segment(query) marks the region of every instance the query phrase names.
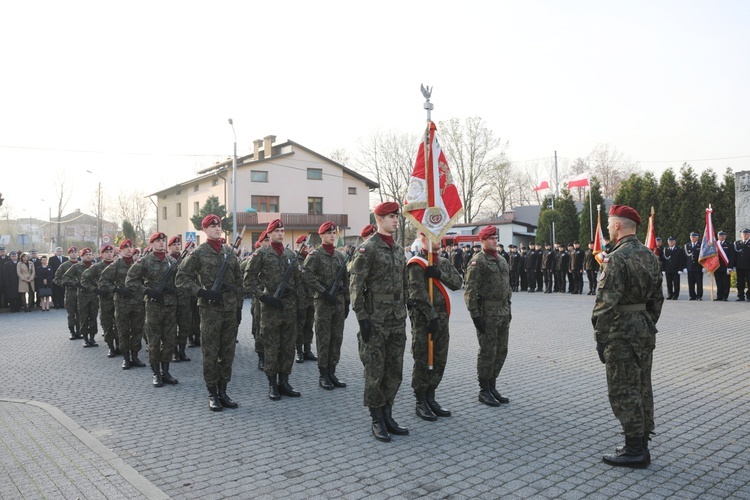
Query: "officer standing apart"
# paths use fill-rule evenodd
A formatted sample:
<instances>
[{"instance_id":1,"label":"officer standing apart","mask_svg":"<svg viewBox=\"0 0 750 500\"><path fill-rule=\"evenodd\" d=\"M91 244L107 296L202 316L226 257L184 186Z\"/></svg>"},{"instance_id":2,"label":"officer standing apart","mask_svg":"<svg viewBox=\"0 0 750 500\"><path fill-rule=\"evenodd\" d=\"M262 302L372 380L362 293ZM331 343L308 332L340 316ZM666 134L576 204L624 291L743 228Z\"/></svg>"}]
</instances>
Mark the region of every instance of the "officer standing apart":
<instances>
[{"instance_id":1,"label":"officer standing apart","mask_svg":"<svg viewBox=\"0 0 750 500\"><path fill-rule=\"evenodd\" d=\"M500 395L496 388L496 382L507 356L509 335L509 326L511 319L511 293L509 283L509 271L507 263L496 252L498 238L496 226L487 226L479 232L483 250L473 258L468 268L464 294L465 303L475 326L479 343L479 351L477 361L477 371L480 388L479 401L489 406L497 407L502 403L508 403L509 399ZM533 282L529 282L529 287L534 286Z\"/></svg>"},{"instance_id":2,"label":"officer standing apart","mask_svg":"<svg viewBox=\"0 0 750 500\"><path fill-rule=\"evenodd\" d=\"M307 287L314 295L314 317L318 356L319 386L327 390L346 387L345 383L340 381L335 374L340 358L345 319L348 315L350 301L349 288L349 274L346 268L346 256L335 250L334 244L336 240L336 226L332 221L322 223L318 231L323 243L306 257L303 267L303 277Z\"/></svg>"},{"instance_id":3,"label":"officer standing apart","mask_svg":"<svg viewBox=\"0 0 750 500\"><path fill-rule=\"evenodd\" d=\"M728 301L730 286L730 275L735 264L735 252L734 245L730 242L726 240L726 232L719 230L717 244L721 246L727 259L727 263L719 256L719 266L714 273L717 289L717 301Z\"/></svg>"},{"instance_id":4,"label":"officer standing apart","mask_svg":"<svg viewBox=\"0 0 750 500\"><path fill-rule=\"evenodd\" d=\"M737 301L746 301L746 291L750 295L750 229L746 228L741 231L741 239L735 242L735 251L736 259L735 263L737 275L737 284L738 296Z\"/></svg>"},{"instance_id":5,"label":"officer standing apart","mask_svg":"<svg viewBox=\"0 0 750 500\"><path fill-rule=\"evenodd\" d=\"M359 323L359 354L364 366L365 385L364 392L364 405L368 407L372 418L372 433L378 441L389 442L392 434L407 435L409 429L399 426L392 416L392 407L403 377L403 361L406 339L405 327L406 311L406 261L403 248L394 241L394 235L397 231L399 222L399 205L395 202L384 202L374 208L377 229L377 233L357 249L351 267L350 289L352 306Z\"/></svg>"},{"instance_id":6,"label":"officer standing apart","mask_svg":"<svg viewBox=\"0 0 750 500\"><path fill-rule=\"evenodd\" d=\"M220 411L224 408L237 408L238 404L228 396L226 390L231 378L238 328L241 321L244 292L239 261L231 246L221 243L222 232L221 219L216 215L210 214L203 219L202 226L208 240L201 245L180 264L176 278L176 287L185 289L198 298L198 306L200 310L200 332L204 379L209 395L209 407L211 411ZM224 281L219 291L211 290L217 277ZM220 277L219 272L224 261L228 262L223 273Z\"/></svg>"},{"instance_id":7,"label":"officer standing apart","mask_svg":"<svg viewBox=\"0 0 750 500\"><path fill-rule=\"evenodd\" d=\"M668 246L664 250L662 256L662 267L667 283L667 290L668 294L665 300L678 300L680 292L680 275L683 271L686 261L685 253L681 249L676 246L676 239L671 235L668 239Z\"/></svg>"},{"instance_id":8,"label":"officer standing apart","mask_svg":"<svg viewBox=\"0 0 750 500\"><path fill-rule=\"evenodd\" d=\"M411 321L413 366L412 377L412 386L416 399L416 414L424 420L435 421L438 416L445 417L451 416L451 412L439 404L435 399L435 392L442 379L447 362L449 343L450 296L446 289L457 290L462 286L461 274L446 260L433 253L432 266L428 265L428 238L420 232L421 252L409 260L407 267L409 316ZM433 348L433 366L431 371L428 367L428 334L432 334ZM433 278L433 293L431 302L429 288L429 278ZM511 247L511 260L515 252Z\"/></svg>"},{"instance_id":9,"label":"officer standing apart","mask_svg":"<svg viewBox=\"0 0 750 500\"><path fill-rule=\"evenodd\" d=\"M608 394L613 413L621 423L625 437L625 446L617 450L615 454L604 456L603 461L609 465L644 468L651 462L648 447L649 434L654 430L653 397L651 382L652 356L655 345L656 325L663 305L662 278L658 258L638 240L635 234L637 225L642 221L639 215L632 207L613 204L609 212L608 233L616 245L603 260L592 319L599 358L606 366Z\"/></svg>"}]
</instances>

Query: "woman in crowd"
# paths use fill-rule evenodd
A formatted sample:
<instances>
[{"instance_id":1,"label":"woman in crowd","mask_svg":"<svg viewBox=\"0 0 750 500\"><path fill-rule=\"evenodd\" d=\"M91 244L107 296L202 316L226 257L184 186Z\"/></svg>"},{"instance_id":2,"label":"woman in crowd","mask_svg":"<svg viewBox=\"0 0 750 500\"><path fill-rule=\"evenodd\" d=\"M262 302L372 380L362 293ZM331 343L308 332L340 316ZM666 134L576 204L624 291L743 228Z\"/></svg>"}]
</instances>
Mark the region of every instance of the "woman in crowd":
<instances>
[{"instance_id":1,"label":"woman in crowd","mask_svg":"<svg viewBox=\"0 0 750 500\"><path fill-rule=\"evenodd\" d=\"M25 252L23 252L17 265L18 285L18 289L22 306L24 312L29 312L33 306L33 301L30 305L28 301L33 300L33 294L35 290L34 282L35 278L35 268L33 264L29 263L29 255Z\"/></svg>"},{"instance_id":2,"label":"woman in crowd","mask_svg":"<svg viewBox=\"0 0 750 500\"><path fill-rule=\"evenodd\" d=\"M48 264L48 260L47 256L42 256L40 260L42 264L36 270L36 287L40 301L41 311L49 311L49 306L52 293L53 282L54 274L51 268Z\"/></svg>"}]
</instances>

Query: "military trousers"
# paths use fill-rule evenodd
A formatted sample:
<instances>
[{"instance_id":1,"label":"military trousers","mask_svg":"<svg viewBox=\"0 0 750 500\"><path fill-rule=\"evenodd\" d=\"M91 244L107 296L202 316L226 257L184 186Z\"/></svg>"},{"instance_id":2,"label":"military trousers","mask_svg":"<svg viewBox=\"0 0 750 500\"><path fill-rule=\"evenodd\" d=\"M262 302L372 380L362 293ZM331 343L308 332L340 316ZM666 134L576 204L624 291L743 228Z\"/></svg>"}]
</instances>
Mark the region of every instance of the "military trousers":
<instances>
[{"instance_id":1,"label":"military trousers","mask_svg":"<svg viewBox=\"0 0 750 500\"><path fill-rule=\"evenodd\" d=\"M403 378L403 358L406 344L405 319L398 319L391 314L380 320L373 320L373 329L367 343L363 342L359 333L359 354L364 366L365 387L364 392L364 405L376 408L394 404L395 398Z\"/></svg>"},{"instance_id":2,"label":"military trousers","mask_svg":"<svg viewBox=\"0 0 750 500\"><path fill-rule=\"evenodd\" d=\"M222 383L226 384L231 380L238 328L236 311L225 311L212 305L200 306L201 349L203 356L203 376L207 387L215 387Z\"/></svg>"},{"instance_id":3,"label":"military trousers","mask_svg":"<svg viewBox=\"0 0 750 500\"><path fill-rule=\"evenodd\" d=\"M730 277L725 268L723 269L718 269L714 275L717 287L717 294L716 296L717 300L722 300L727 299L729 295L730 285Z\"/></svg>"},{"instance_id":4,"label":"military trousers","mask_svg":"<svg viewBox=\"0 0 750 500\"><path fill-rule=\"evenodd\" d=\"M182 347L186 346L188 338L191 334L192 324L192 312L189 298L178 297L176 309L176 322L177 326L176 345Z\"/></svg>"},{"instance_id":5,"label":"military trousers","mask_svg":"<svg viewBox=\"0 0 750 500\"><path fill-rule=\"evenodd\" d=\"M102 327L102 332L105 342L113 342L116 338L119 341L115 317L115 304L113 298L109 298L99 297L99 309L100 323Z\"/></svg>"},{"instance_id":6,"label":"military trousers","mask_svg":"<svg viewBox=\"0 0 750 500\"><path fill-rule=\"evenodd\" d=\"M145 312L144 303L137 299L122 299L118 297L115 300L115 317L120 343L120 348L121 352L125 353L129 352L137 354L141 349L141 342L144 332Z\"/></svg>"},{"instance_id":7,"label":"military trousers","mask_svg":"<svg viewBox=\"0 0 750 500\"><path fill-rule=\"evenodd\" d=\"M550 293L553 289L554 271L550 270L545 270L543 271L544 279L544 286L545 292Z\"/></svg>"},{"instance_id":8,"label":"military trousers","mask_svg":"<svg viewBox=\"0 0 750 500\"><path fill-rule=\"evenodd\" d=\"M690 298L695 299L702 298L703 292L703 271L688 271L688 280L689 294Z\"/></svg>"},{"instance_id":9,"label":"military trousers","mask_svg":"<svg viewBox=\"0 0 750 500\"><path fill-rule=\"evenodd\" d=\"M77 297L78 316L80 327L80 331L84 336L97 334L97 318L99 305L97 296L93 293L83 292L78 292Z\"/></svg>"},{"instance_id":10,"label":"military trousers","mask_svg":"<svg viewBox=\"0 0 750 500\"><path fill-rule=\"evenodd\" d=\"M588 285L589 292L595 291L597 286L597 271L592 269L588 269L590 270L586 270L587 275Z\"/></svg>"},{"instance_id":11,"label":"military trousers","mask_svg":"<svg viewBox=\"0 0 750 500\"><path fill-rule=\"evenodd\" d=\"M412 344L411 349L413 358L412 385L415 394L423 394L430 389L436 389L441 382L447 362L449 346L449 319L447 313L443 312L438 313L439 326L436 332L432 332L433 350L433 370L428 370L428 344L427 319L420 313L413 310L410 317L411 323Z\"/></svg>"},{"instance_id":12,"label":"military trousers","mask_svg":"<svg viewBox=\"0 0 750 500\"><path fill-rule=\"evenodd\" d=\"M171 361L176 338L176 304L162 304L158 302L148 301L145 306L145 320L146 334L148 339L149 359L150 364Z\"/></svg>"},{"instance_id":13,"label":"military trousers","mask_svg":"<svg viewBox=\"0 0 750 500\"><path fill-rule=\"evenodd\" d=\"M509 331L509 316L485 315L483 317L485 325L485 332L481 333L477 331L477 335L479 344L479 350L477 360L477 369L478 379L484 379L493 380L497 379L506 359L508 351Z\"/></svg>"},{"instance_id":14,"label":"military trousers","mask_svg":"<svg viewBox=\"0 0 750 500\"><path fill-rule=\"evenodd\" d=\"M298 310L297 324L298 332L296 339L296 345L304 345L311 344L314 336L313 325L315 325L315 331L318 331L316 314L317 302L316 298L315 303Z\"/></svg>"},{"instance_id":15,"label":"military trousers","mask_svg":"<svg viewBox=\"0 0 750 500\"><path fill-rule=\"evenodd\" d=\"M190 305L190 316L191 318L190 331L194 339L200 339L200 313L196 298L191 296Z\"/></svg>"},{"instance_id":16,"label":"military trousers","mask_svg":"<svg viewBox=\"0 0 750 500\"><path fill-rule=\"evenodd\" d=\"M544 276L542 271L540 270L536 270L535 272L536 284L536 291L542 292L543 290Z\"/></svg>"},{"instance_id":17,"label":"military trousers","mask_svg":"<svg viewBox=\"0 0 750 500\"><path fill-rule=\"evenodd\" d=\"M672 273L668 272L665 273L667 285L668 297L676 300L679 296L680 290L680 274L677 272Z\"/></svg>"},{"instance_id":18,"label":"military trousers","mask_svg":"<svg viewBox=\"0 0 750 500\"><path fill-rule=\"evenodd\" d=\"M255 353L263 353L263 345L261 333L261 302L253 297L251 309L252 321L251 333L254 338Z\"/></svg>"},{"instance_id":19,"label":"military trousers","mask_svg":"<svg viewBox=\"0 0 750 500\"><path fill-rule=\"evenodd\" d=\"M746 298L746 290L750 295L750 269L744 269L736 268L737 280L737 288L738 292L737 297L740 298Z\"/></svg>"},{"instance_id":20,"label":"military trousers","mask_svg":"<svg viewBox=\"0 0 750 500\"><path fill-rule=\"evenodd\" d=\"M614 414L621 424L626 437L641 437L655 428L651 376L653 351L655 347L655 336L651 335L645 338L629 339L615 339L608 342L604 351L609 401Z\"/></svg>"},{"instance_id":21,"label":"military trousers","mask_svg":"<svg viewBox=\"0 0 750 500\"><path fill-rule=\"evenodd\" d=\"M535 291L536 289L536 282L535 271L532 269L528 269L526 270L525 270L528 289L530 291Z\"/></svg>"},{"instance_id":22,"label":"military trousers","mask_svg":"<svg viewBox=\"0 0 750 500\"><path fill-rule=\"evenodd\" d=\"M339 363L343 339L344 323L344 302L343 297L339 297L335 306L330 304L323 299L315 299L314 304L314 317L315 325L318 366L331 368L335 368Z\"/></svg>"},{"instance_id":23,"label":"military trousers","mask_svg":"<svg viewBox=\"0 0 750 500\"><path fill-rule=\"evenodd\" d=\"M65 291L64 299L64 303L67 314L67 320L69 329L76 332L80 330L80 326L78 318L77 293L75 288L67 287Z\"/></svg>"},{"instance_id":24,"label":"military trousers","mask_svg":"<svg viewBox=\"0 0 750 500\"><path fill-rule=\"evenodd\" d=\"M296 321L296 301L287 298L282 309L274 308L261 303L261 334L265 359L264 371L267 376L275 376L281 373L287 375L291 373L295 357L295 343L297 334Z\"/></svg>"}]
</instances>

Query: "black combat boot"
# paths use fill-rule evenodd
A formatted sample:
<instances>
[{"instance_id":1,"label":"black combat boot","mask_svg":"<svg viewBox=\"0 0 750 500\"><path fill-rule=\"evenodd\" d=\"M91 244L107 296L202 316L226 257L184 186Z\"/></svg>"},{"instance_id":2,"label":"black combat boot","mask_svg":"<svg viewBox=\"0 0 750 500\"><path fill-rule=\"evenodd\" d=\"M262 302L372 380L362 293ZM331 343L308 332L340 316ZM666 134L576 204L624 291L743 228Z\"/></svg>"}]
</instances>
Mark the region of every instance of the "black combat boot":
<instances>
[{"instance_id":1,"label":"black combat boot","mask_svg":"<svg viewBox=\"0 0 750 500\"><path fill-rule=\"evenodd\" d=\"M263 371L264 369L265 363L265 359L264 352L258 352L258 366L257 364L258 370Z\"/></svg>"},{"instance_id":2,"label":"black combat boot","mask_svg":"<svg viewBox=\"0 0 750 500\"><path fill-rule=\"evenodd\" d=\"M509 403L509 399L505 397L501 396L501 395L496 389L496 379L491 379L490 382L490 391L495 399L500 403L505 404L505 403Z\"/></svg>"},{"instance_id":3,"label":"black combat boot","mask_svg":"<svg viewBox=\"0 0 750 500\"><path fill-rule=\"evenodd\" d=\"M371 407L369 408L372 419L372 425L371 427L372 433L377 440L384 442L391 442L391 437L385 425L383 417L383 408L377 408Z\"/></svg>"},{"instance_id":4,"label":"black combat boot","mask_svg":"<svg viewBox=\"0 0 750 500\"><path fill-rule=\"evenodd\" d=\"M169 372L169 362L161 362L161 375L163 383L167 384L174 385L178 384L178 380L173 377Z\"/></svg>"},{"instance_id":5,"label":"black combat boot","mask_svg":"<svg viewBox=\"0 0 750 500\"><path fill-rule=\"evenodd\" d=\"M239 407L239 405L227 395L226 391L227 387L227 382L219 382L218 387L218 398L220 403L222 407L234 409Z\"/></svg>"},{"instance_id":6,"label":"black combat boot","mask_svg":"<svg viewBox=\"0 0 750 500\"><path fill-rule=\"evenodd\" d=\"M116 355L115 351L114 342L112 341L108 341L107 343L109 350L108 348L107 357L110 358L114 358Z\"/></svg>"},{"instance_id":7,"label":"black combat boot","mask_svg":"<svg viewBox=\"0 0 750 500\"><path fill-rule=\"evenodd\" d=\"M619 451L612 455L607 455L603 457L603 462L613 466L619 466L635 468L646 468L649 464L647 453L643 446L643 440L642 436L634 437L625 437L625 446Z\"/></svg>"},{"instance_id":8,"label":"black combat boot","mask_svg":"<svg viewBox=\"0 0 750 500\"><path fill-rule=\"evenodd\" d=\"M70 326L69 329L70 335L69 340L74 340L78 339L78 335L77 335L73 326Z\"/></svg>"},{"instance_id":9,"label":"black combat boot","mask_svg":"<svg viewBox=\"0 0 750 500\"><path fill-rule=\"evenodd\" d=\"M335 374L335 370L336 368L336 366L329 367L328 372L329 379L335 388L344 388L348 385L347 384L339 380Z\"/></svg>"},{"instance_id":10,"label":"black combat boot","mask_svg":"<svg viewBox=\"0 0 750 500\"><path fill-rule=\"evenodd\" d=\"M400 435L409 435L409 431L406 427L401 427L392 417L392 407L390 404L386 404L383 408L383 418L386 428L391 434Z\"/></svg>"},{"instance_id":11,"label":"black combat boot","mask_svg":"<svg viewBox=\"0 0 750 500\"><path fill-rule=\"evenodd\" d=\"M186 347L185 345L181 345L178 349L178 357L180 361L191 361L191 358L187 356L186 351Z\"/></svg>"},{"instance_id":12,"label":"black combat boot","mask_svg":"<svg viewBox=\"0 0 750 500\"><path fill-rule=\"evenodd\" d=\"M89 346L92 347L97 347L100 345L94 340L95 334L96 333L92 333L89 337Z\"/></svg>"},{"instance_id":13,"label":"black combat boot","mask_svg":"<svg viewBox=\"0 0 750 500\"><path fill-rule=\"evenodd\" d=\"M480 389L478 398L480 402L485 404L489 406L496 407L501 404L495 399L490 390L490 383L488 379L479 379Z\"/></svg>"},{"instance_id":14,"label":"black combat boot","mask_svg":"<svg viewBox=\"0 0 750 500\"><path fill-rule=\"evenodd\" d=\"M649 449L650 433L646 433L642 439L642 446L646 456L647 465L651 463L651 458ZM616 454L620 454L624 452L625 446L621 446L616 448Z\"/></svg>"},{"instance_id":15,"label":"black combat boot","mask_svg":"<svg viewBox=\"0 0 750 500\"><path fill-rule=\"evenodd\" d=\"M289 383L289 375L285 374L279 373L279 384L278 382L279 390L279 394L291 397L300 397L301 395L300 391L295 391Z\"/></svg>"},{"instance_id":16,"label":"black combat boot","mask_svg":"<svg viewBox=\"0 0 750 500\"><path fill-rule=\"evenodd\" d=\"M172 362L178 362L180 361L179 356L178 346L176 344L173 349L172 358Z\"/></svg>"},{"instance_id":17,"label":"black combat boot","mask_svg":"<svg viewBox=\"0 0 750 500\"><path fill-rule=\"evenodd\" d=\"M273 401L277 401L281 399L278 386L277 379L276 375L267 375L269 382L269 398Z\"/></svg>"},{"instance_id":18,"label":"black combat boot","mask_svg":"<svg viewBox=\"0 0 750 500\"><path fill-rule=\"evenodd\" d=\"M131 354L131 366L136 367L145 367L146 365L145 363L141 361L138 357L138 352L136 351L132 351Z\"/></svg>"},{"instance_id":19,"label":"black combat boot","mask_svg":"<svg viewBox=\"0 0 750 500\"><path fill-rule=\"evenodd\" d=\"M196 344L194 340L194 336L190 335L188 338L188 340L187 347L191 348L196 347Z\"/></svg>"},{"instance_id":20,"label":"black combat boot","mask_svg":"<svg viewBox=\"0 0 750 500\"><path fill-rule=\"evenodd\" d=\"M115 354L117 355L121 355L122 353L120 349L119 341L119 337L115 337L114 342L115 350Z\"/></svg>"},{"instance_id":21,"label":"black combat boot","mask_svg":"<svg viewBox=\"0 0 750 500\"><path fill-rule=\"evenodd\" d=\"M80 338L83 338L84 342L83 343L83 347L86 348L92 347L91 342L89 338L89 335L84 335Z\"/></svg>"},{"instance_id":22,"label":"black combat boot","mask_svg":"<svg viewBox=\"0 0 750 500\"><path fill-rule=\"evenodd\" d=\"M425 393L421 392L415 392L416 400L416 412L417 416L427 421L436 421L437 417L432 411L427 403Z\"/></svg>"},{"instance_id":23,"label":"black combat boot","mask_svg":"<svg viewBox=\"0 0 750 500\"><path fill-rule=\"evenodd\" d=\"M197 332L195 335L195 345L196 347L200 347L201 346L200 333L201 332Z\"/></svg>"},{"instance_id":24,"label":"black combat boot","mask_svg":"<svg viewBox=\"0 0 750 500\"><path fill-rule=\"evenodd\" d=\"M122 370L127 370L131 368L131 363L130 354L131 353L127 352L123 355Z\"/></svg>"},{"instance_id":25,"label":"black combat boot","mask_svg":"<svg viewBox=\"0 0 750 500\"><path fill-rule=\"evenodd\" d=\"M307 343L304 347L304 359L306 360L313 361L317 361L318 358L316 356L312 351L311 348L311 344Z\"/></svg>"},{"instance_id":26,"label":"black combat boot","mask_svg":"<svg viewBox=\"0 0 750 500\"><path fill-rule=\"evenodd\" d=\"M152 363L150 364L153 374L152 383L154 387L162 387L163 383L161 374L158 363Z\"/></svg>"},{"instance_id":27,"label":"black combat boot","mask_svg":"<svg viewBox=\"0 0 750 500\"><path fill-rule=\"evenodd\" d=\"M334 386L329 378L328 369L325 367L319 366L319 384L321 388L328 390L333 390Z\"/></svg>"},{"instance_id":28,"label":"black combat boot","mask_svg":"<svg viewBox=\"0 0 750 500\"><path fill-rule=\"evenodd\" d=\"M218 391L216 387L207 386L209 394L209 409L214 412L223 411L223 406L221 403L219 396Z\"/></svg>"},{"instance_id":29,"label":"black combat boot","mask_svg":"<svg viewBox=\"0 0 750 500\"><path fill-rule=\"evenodd\" d=\"M429 407L434 414L439 417L451 417L451 411L447 409L442 407L435 399L435 388L430 387L426 394L426 401Z\"/></svg>"},{"instance_id":30,"label":"black combat boot","mask_svg":"<svg viewBox=\"0 0 750 500\"><path fill-rule=\"evenodd\" d=\"M297 345L296 348L296 362L299 363L303 363L305 359L304 355L303 346L301 345Z\"/></svg>"}]
</instances>

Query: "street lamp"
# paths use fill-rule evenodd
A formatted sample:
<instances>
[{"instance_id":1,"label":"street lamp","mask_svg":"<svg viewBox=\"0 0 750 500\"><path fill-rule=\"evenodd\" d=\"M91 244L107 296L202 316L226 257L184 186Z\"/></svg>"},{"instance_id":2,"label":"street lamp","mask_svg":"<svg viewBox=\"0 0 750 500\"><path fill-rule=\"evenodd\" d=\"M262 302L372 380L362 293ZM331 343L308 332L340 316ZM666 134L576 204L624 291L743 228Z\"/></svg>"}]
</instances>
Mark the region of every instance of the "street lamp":
<instances>
[{"instance_id":1,"label":"street lamp","mask_svg":"<svg viewBox=\"0 0 750 500\"><path fill-rule=\"evenodd\" d=\"M86 170L86 172L98 178L97 203L97 240L96 244L97 248L101 245L102 231L102 210L101 187L101 178L96 174L90 170Z\"/></svg>"},{"instance_id":2,"label":"street lamp","mask_svg":"<svg viewBox=\"0 0 750 500\"><path fill-rule=\"evenodd\" d=\"M237 146L236 131L235 131L232 118L228 118L228 122L232 128L234 136L233 153L233 170L232 174L233 198L232 210L233 224L233 240L235 240L237 236L237 190L236 181L237 159Z\"/></svg>"}]
</instances>

